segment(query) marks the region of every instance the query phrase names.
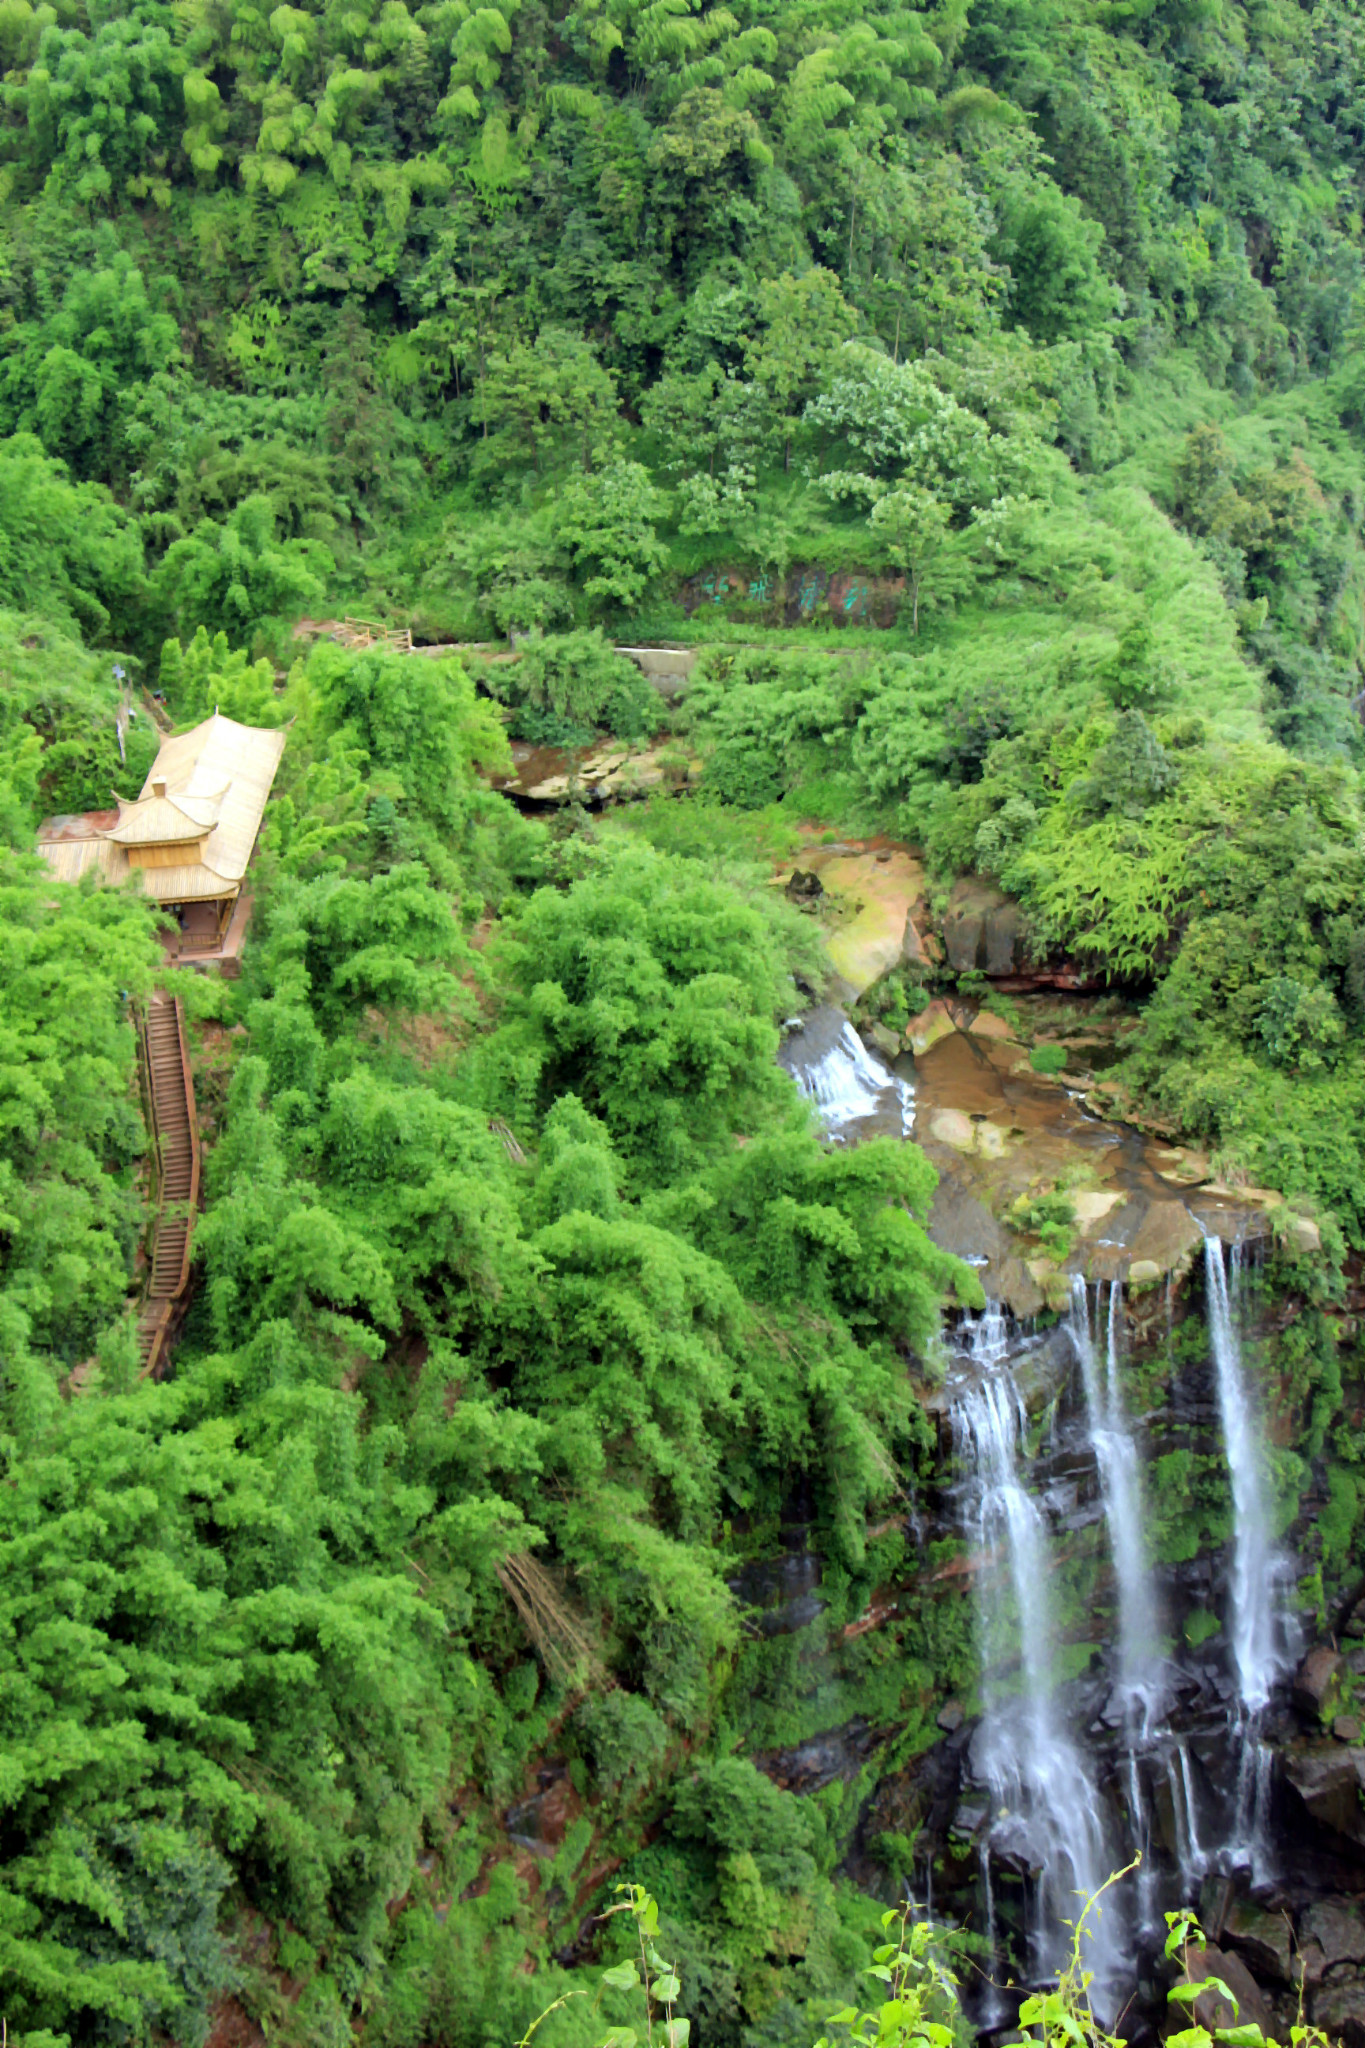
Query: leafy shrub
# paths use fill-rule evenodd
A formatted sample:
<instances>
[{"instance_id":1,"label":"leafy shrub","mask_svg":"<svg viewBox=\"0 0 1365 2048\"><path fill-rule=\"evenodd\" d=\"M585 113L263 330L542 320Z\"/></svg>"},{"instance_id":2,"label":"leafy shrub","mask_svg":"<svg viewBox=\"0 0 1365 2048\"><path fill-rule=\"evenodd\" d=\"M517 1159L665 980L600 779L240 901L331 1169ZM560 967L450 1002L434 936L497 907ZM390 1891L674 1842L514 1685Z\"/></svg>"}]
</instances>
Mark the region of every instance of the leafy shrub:
<instances>
[{"instance_id":1,"label":"leafy shrub","mask_svg":"<svg viewBox=\"0 0 1365 2048\"><path fill-rule=\"evenodd\" d=\"M648 1781L656 1774L664 1756L668 1740L666 1724L648 1701L632 1693L617 1689L590 1700L576 1714L575 1721L598 1783L615 1788L632 1781Z\"/></svg>"},{"instance_id":2,"label":"leafy shrub","mask_svg":"<svg viewBox=\"0 0 1365 2048\"><path fill-rule=\"evenodd\" d=\"M1064 1071L1067 1065L1067 1056L1065 1048L1056 1044L1042 1044L1034 1047L1030 1053L1030 1064L1034 1071L1046 1076L1054 1076Z\"/></svg>"},{"instance_id":3,"label":"leafy shrub","mask_svg":"<svg viewBox=\"0 0 1365 2048\"><path fill-rule=\"evenodd\" d=\"M719 1859L749 1856L763 1885L782 1890L809 1890L813 1885L825 1845L825 1823L820 1808L778 1788L746 1758L728 1757L698 1770L678 1789L669 1828L684 1841L704 1842Z\"/></svg>"},{"instance_id":4,"label":"leafy shrub","mask_svg":"<svg viewBox=\"0 0 1365 2048\"><path fill-rule=\"evenodd\" d=\"M489 672L489 687L514 710L511 728L515 736L537 743L571 747L586 745L605 730L620 740L635 742L652 737L664 720L660 697L634 662L618 654L598 629L546 636L524 646L516 663Z\"/></svg>"}]
</instances>

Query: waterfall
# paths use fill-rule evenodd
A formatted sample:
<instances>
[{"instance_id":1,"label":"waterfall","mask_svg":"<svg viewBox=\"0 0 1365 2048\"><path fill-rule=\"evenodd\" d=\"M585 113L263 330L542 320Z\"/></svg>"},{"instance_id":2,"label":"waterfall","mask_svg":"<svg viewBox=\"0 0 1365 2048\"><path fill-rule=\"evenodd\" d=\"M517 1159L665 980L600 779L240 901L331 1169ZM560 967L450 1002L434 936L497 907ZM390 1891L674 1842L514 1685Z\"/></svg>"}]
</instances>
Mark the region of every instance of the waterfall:
<instances>
[{"instance_id":1,"label":"waterfall","mask_svg":"<svg viewBox=\"0 0 1365 2048\"><path fill-rule=\"evenodd\" d=\"M1258 1719L1252 1718L1241 1731L1242 1741L1236 1790L1234 1820L1227 1858L1233 1867L1248 1865L1254 1885L1270 1882L1275 1873L1269 1824L1274 1755L1272 1747L1260 1739Z\"/></svg>"},{"instance_id":2,"label":"waterfall","mask_svg":"<svg viewBox=\"0 0 1365 2048\"><path fill-rule=\"evenodd\" d=\"M836 1134L846 1125L879 1115L893 1104L899 1104L901 1136L908 1136L913 1126L914 1090L865 1047L853 1025L846 1020L832 1042L820 1047L817 1033L808 1057L800 1044L791 1048L790 1068L802 1092L817 1105L827 1129Z\"/></svg>"},{"instance_id":3,"label":"waterfall","mask_svg":"<svg viewBox=\"0 0 1365 2048\"><path fill-rule=\"evenodd\" d=\"M1273 1583L1275 1571L1260 1433L1245 1381L1236 1313L1240 1265L1239 1251L1232 1252L1230 1284L1220 1239L1204 1238L1208 1327L1216 1374L1218 1400L1232 1488L1234 1514L1230 1628L1240 1700L1246 1716L1256 1717L1267 1703L1278 1670Z\"/></svg>"},{"instance_id":4,"label":"waterfall","mask_svg":"<svg viewBox=\"0 0 1365 2048\"><path fill-rule=\"evenodd\" d=\"M1106 1337L1106 1371L1103 1386L1090 1325L1089 1300L1084 1279L1073 1277L1069 1332L1081 1366L1091 1446L1094 1451L1117 1586L1119 1654L1118 1686L1131 1738L1149 1741L1162 1708L1162 1691L1157 1678L1157 1617L1155 1592L1146 1548L1138 1447L1125 1419L1119 1373L1119 1342L1122 1289L1117 1281L1110 1287Z\"/></svg>"},{"instance_id":5,"label":"waterfall","mask_svg":"<svg viewBox=\"0 0 1365 2048\"><path fill-rule=\"evenodd\" d=\"M993 1974L997 1949L997 1927L988 1841L983 1837L978 1850L984 1901L985 1938L987 1946L987 1961L985 1971L985 1990L978 2025L980 2031L991 2031L1004 2020L1007 2008Z\"/></svg>"},{"instance_id":6,"label":"waterfall","mask_svg":"<svg viewBox=\"0 0 1365 2048\"><path fill-rule=\"evenodd\" d=\"M1130 1747L1127 1752L1127 1792L1131 1841L1134 1852L1142 1858L1138 1878L1139 1918L1142 1934L1149 1936L1159 1931L1163 1923L1157 1908L1158 1890L1158 1875L1153 1862L1151 1821L1145 1798L1136 1750Z\"/></svg>"},{"instance_id":7,"label":"waterfall","mask_svg":"<svg viewBox=\"0 0 1365 2048\"><path fill-rule=\"evenodd\" d=\"M965 1522L983 1566L976 1578L986 1711L973 1752L973 1762L991 1791L990 1847L1039 1873L1035 1907L1035 1966L1042 1974L1056 1968L1061 1955L1060 1927L1077 1919L1083 1898L1093 1895L1110 1871L1099 1798L1083 1757L1061 1723L1052 1691L1059 1647L1051 1607L1045 1525L1019 1474L1019 1448L1026 1420L1020 1395L1008 1368L995 1363L960 1394L953 1411L958 1448L973 1480ZM1113 1910L1091 1931L1084 1961L1094 1972L1100 1997L1115 1964ZM1002 1325L998 1312L972 1329L972 1348L977 1363L998 1354ZM1022 1690L1011 1698L1001 1677L1017 1656Z\"/></svg>"},{"instance_id":8,"label":"waterfall","mask_svg":"<svg viewBox=\"0 0 1365 2048\"><path fill-rule=\"evenodd\" d=\"M1171 1801L1177 1854L1184 1894L1187 1901L1194 1897L1199 1883L1208 1868L1208 1858L1201 1845L1198 1813L1190 1757L1184 1741L1176 1744L1166 1763L1168 1789Z\"/></svg>"}]
</instances>

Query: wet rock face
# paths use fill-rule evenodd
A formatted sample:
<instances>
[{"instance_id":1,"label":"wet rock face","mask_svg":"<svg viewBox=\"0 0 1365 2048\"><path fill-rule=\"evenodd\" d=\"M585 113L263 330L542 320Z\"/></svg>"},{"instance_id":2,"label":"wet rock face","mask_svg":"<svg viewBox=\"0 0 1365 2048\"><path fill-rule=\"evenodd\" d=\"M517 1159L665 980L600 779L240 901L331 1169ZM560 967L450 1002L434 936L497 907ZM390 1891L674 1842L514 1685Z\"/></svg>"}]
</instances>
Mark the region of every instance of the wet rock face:
<instances>
[{"instance_id":1,"label":"wet rock face","mask_svg":"<svg viewBox=\"0 0 1365 2048\"><path fill-rule=\"evenodd\" d=\"M564 1839L570 1822L581 1809L581 1802L569 1779L567 1763L552 1760L541 1768L537 1774L539 1790L508 1808L505 1818L505 1829L511 1841L535 1857L551 1858Z\"/></svg>"},{"instance_id":2,"label":"wet rock face","mask_svg":"<svg viewBox=\"0 0 1365 2048\"><path fill-rule=\"evenodd\" d=\"M1010 1375L1028 1418L1027 1487L1047 1519L1057 1584L1074 1572L1086 1607L1064 1623L1070 1637L1098 1644L1088 1671L1056 1692L1066 1726L1079 1743L1106 1820L1113 1869L1131 1853L1130 1815L1145 1812L1144 1871L1151 1889L1145 1926L1138 1912L1139 1876L1126 1879L1105 1910L1124 1917L1137 2001L1120 2033L1151 2042L1190 2020L1165 2003L1173 1972L1161 1959L1161 1911L1195 1898L1215 1954L1205 1967L1230 1987L1240 2007L1235 2024L1259 2024L1268 2037L1287 2042L1303 1994L1308 2017L1350 2048L1365 2048L1365 1754L1357 1736L1351 1680L1365 1676L1365 1649L1354 1616L1336 1615L1341 1644L1305 1642L1291 1618L1283 1648L1298 1642L1248 1740L1230 1628L1231 1552L1220 1545L1159 1569L1156 1588L1164 1635L1176 1645L1150 1677L1161 1693L1156 1741L1136 1747L1118 1676L1115 1616L1095 1453L1087 1447L1078 1360L1059 1330L1048 1345L1016 1332L1008 1350ZM866 1844L886 1830L919 1836L916 1899L931 1889L936 1917L981 1929L986 1924L981 1845L990 1834L994 1924L1002 1976L1032 1967L1028 1932L1036 1879L993 1804L981 1722L959 1719L955 1705L937 1724L945 1739L877 1789L859 1831ZM1121 1360L1149 1407L1137 1420L1147 1472L1156 1448L1184 1444L1202 1461L1226 1456L1212 1368L1194 1357L1191 1331L1156 1381L1145 1376L1167 1345L1167 1308L1153 1321L1129 1295ZM1286 1587L1297 1583L1316 1554L1312 1494L1287 1542ZM968 1593L983 1572L1000 1566L969 1537L958 1586ZM951 1479L951 1369L940 1412L940 1470ZM1212 1992L1195 2015L1213 2027L1235 2023ZM950 1525L960 1491L946 1485L935 1527ZM1079 1561L1089 1553L1099 1560L1099 1577L1085 1580ZM872 1858L860 1881L878 1881ZM972 1370L965 1339L956 1355ZM1190 1313L1177 1293L1174 1313ZM1001 1666L1007 1686L1017 1666Z\"/></svg>"},{"instance_id":3,"label":"wet rock face","mask_svg":"<svg viewBox=\"0 0 1365 2048\"><path fill-rule=\"evenodd\" d=\"M783 1556L749 1563L726 1582L739 1607L755 1610L751 1620L758 1633L766 1637L794 1634L808 1626L820 1615L826 1604L818 1593L822 1572L821 1561L805 1546L803 1534Z\"/></svg>"},{"instance_id":4,"label":"wet rock face","mask_svg":"<svg viewBox=\"0 0 1365 2048\"><path fill-rule=\"evenodd\" d=\"M1341 1681L1345 1667L1343 1658L1330 1646L1316 1646L1304 1659L1296 1678L1293 1691L1293 1704L1303 1713L1323 1719L1329 1718L1334 1703L1340 1694Z\"/></svg>"},{"instance_id":5,"label":"wet rock face","mask_svg":"<svg viewBox=\"0 0 1365 2048\"><path fill-rule=\"evenodd\" d=\"M1365 1749L1333 1744L1303 1744L1287 1750L1284 1761L1285 1777L1309 1819L1349 1842L1365 1847L1365 1806L1361 1805L1365 1787Z\"/></svg>"},{"instance_id":6,"label":"wet rock face","mask_svg":"<svg viewBox=\"0 0 1365 2048\"><path fill-rule=\"evenodd\" d=\"M996 982L1017 990L1052 987L1077 989L1099 986L1095 978L1068 960L1053 958L1036 959L1027 922L1018 904L992 884L977 876L964 876L954 884L941 925L941 939L949 964L957 973L982 972Z\"/></svg>"},{"instance_id":7,"label":"wet rock face","mask_svg":"<svg viewBox=\"0 0 1365 2048\"><path fill-rule=\"evenodd\" d=\"M850 1782L860 1773L879 1738L867 1721L859 1717L844 1726L791 1748L757 1756L754 1760L759 1768L783 1789L809 1795L836 1781Z\"/></svg>"},{"instance_id":8,"label":"wet rock face","mask_svg":"<svg viewBox=\"0 0 1365 2048\"><path fill-rule=\"evenodd\" d=\"M954 885L943 923L943 936L950 967L960 973L978 969L998 976L1010 975L1021 962L1024 921L1017 905L997 889L975 878L964 878Z\"/></svg>"},{"instance_id":9,"label":"wet rock face","mask_svg":"<svg viewBox=\"0 0 1365 2048\"><path fill-rule=\"evenodd\" d=\"M1365 1913L1355 1900L1332 1898L1314 1903L1303 1916L1300 1932L1303 1952L1306 1960L1311 1943L1321 1960L1319 1975L1324 1976L1340 1964L1365 1964Z\"/></svg>"},{"instance_id":10,"label":"wet rock face","mask_svg":"<svg viewBox=\"0 0 1365 2048\"><path fill-rule=\"evenodd\" d=\"M1313 2023L1324 2030L1333 2040L1340 2040L1345 2048L1365 2048L1365 1983L1357 1978L1326 1985L1314 1994L1311 2001L1311 2015Z\"/></svg>"},{"instance_id":11,"label":"wet rock face","mask_svg":"<svg viewBox=\"0 0 1365 2048\"><path fill-rule=\"evenodd\" d=\"M840 842L809 847L784 883L788 896L806 908L818 902L825 926L825 942L839 1000L853 999L910 956L905 952L916 906L924 899L924 872L921 862L905 848L880 840Z\"/></svg>"},{"instance_id":12,"label":"wet rock face","mask_svg":"<svg viewBox=\"0 0 1365 2048\"><path fill-rule=\"evenodd\" d=\"M1237 1952L1259 1982L1287 1986L1293 1982L1294 1937L1292 1923L1287 1914L1267 1912L1247 1898L1233 1902L1220 1936L1224 1944Z\"/></svg>"},{"instance_id":13,"label":"wet rock face","mask_svg":"<svg viewBox=\"0 0 1365 2048\"><path fill-rule=\"evenodd\" d=\"M937 999L909 1022L905 1039L914 1056L916 1107L914 1136L939 1173L929 1232L941 1247L979 1264L983 1288L1022 1318L1065 1306L1073 1273L1093 1282L1124 1278L1136 1289L1158 1289L1196 1264L1206 1231L1240 1244L1265 1234L1263 1210L1228 1192L1191 1184L1192 1156L1092 1110L1089 1096L1036 1073L1003 1019L956 999ZM1012 1226L1017 1206L1052 1188L1068 1189L1074 1221L1069 1252L1057 1253Z\"/></svg>"}]
</instances>

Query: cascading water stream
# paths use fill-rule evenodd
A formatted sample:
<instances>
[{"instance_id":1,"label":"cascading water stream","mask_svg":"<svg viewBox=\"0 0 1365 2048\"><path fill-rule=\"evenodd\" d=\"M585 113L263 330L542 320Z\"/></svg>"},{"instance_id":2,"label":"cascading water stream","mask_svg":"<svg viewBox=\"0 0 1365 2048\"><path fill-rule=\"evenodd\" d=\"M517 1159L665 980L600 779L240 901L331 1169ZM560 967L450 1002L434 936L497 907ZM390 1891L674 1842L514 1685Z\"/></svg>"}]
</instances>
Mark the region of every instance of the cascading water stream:
<instances>
[{"instance_id":1,"label":"cascading water stream","mask_svg":"<svg viewBox=\"0 0 1365 2048\"><path fill-rule=\"evenodd\" d=\"M1144 1798L1138 1751L1149 1746L1162 1730L1165 1694L1160 1675L1157 1633L1157 1600L1146 1544L1138 1446L1125 1418L1120 1371L1122 1288L1117 1281L1110 1286L1105 1324L1106 1354L1103 1386L1090 1318L1089 1298L1083 1278L1073 1277L1069 1332L1081 1366L1090 1442L1095 1458L1118 1595L1118 1666L1116 1690L1127 1742L1126 1777L1132 1850L1143 1858L1138 1888L1140 1923L1148 1933L1157 1927L1155 1873L1151 1863L1151 1825ZM1096 1335L1104 1295L1096 1293Z\"/></svg>"},{"instance_id":2,"label":"cascading water stream","mask_svg":"<svg viewBox=\"0 0 1365 2048\"><path fill-rule=\"evenodd\" d=\"M987 1950L985 1989L979 2023L980 2031L992 2031L1005 2019L1007 2009L992 1971L997 1950L997 1926L988 1841L984 1837L978 1850L984 1903L984 1927Z\"/></svg>"},{"instance_id":3,"label":"cascading water stream","mask_svg":"<svg viewBox=\"0 0 1365 2048\"><path fill-rule=\"evenodd\" d=\"M1272 1752L1261 1739L1261 1720L1282 1665L1280 1642L1282 1627L1277 1591L1280 1572L1273 1546L1262 1437L1243 1369L1239 1325L1241 1250L1235 1247L1227 1264L1219 1238L1204 1238L1208 1328L1234 1506L1233 1562L1229 1621L1240 1703L1233 1729L1240 1751L1234 1818L1227 1854L1232 1864L1249 1863L1257 1881L1270 1875L1269 1824Z\"/></svg>"},{"instance_id":4,"label":"cascading water stream","mask_svg":"<svg viewBox=\"0 0 1365 2048\"><path fill-rule=\"evenodd\" d=\"M1273 1583L1275 1577L1260 1432L1245 1381L1235 1307L1240 1275L1240 1253L1234 1248L1230 1283L1219 1238L1204 1239L1208 1326L1234 1509L1233 1563L1229 1625L1241 1704L1248 1718L1256 1716L1268 1702L1279 1665Z\"/></svg>"},{"instance_id":5,"label":"cascading water stream","mask_svg":"<svg viewBox=\"0 0 1365 2048\"><path fill-rule=\"evenodd\" d=\"M1166 1776L1176 1840L1176 1850L1184 1898L1188 1901L1194 1898L1200 1881L1207 1871L1209 1860L1201 1844L1197 1801L1188 1748L1183 1741L1177 1743L1166 1759Z\"/></svg>"},{"instance_id":6,"label":"cascading water stream","mask_svg":"<svg viewBox=\"0 0 1365 2048\"><path fill-rule=\"evenodd\" d=\"M800 1089L816 1104L826 1128L836 1136L844 1127L882 1114L889 1105L900 1105L900 1135L909 1137L914 1121L914 1089L867 1049L852 1024L845 1019L831 1042L814 1045L808 1055L799 1047L789 1064Z\"/></svg>"},{"instance_id":7,"label":"cascading water stream","mask_svg":"<svg viewBox=\"0 0 1365 2048\"><path fill-rule=\"evenodd\" d=\"M1002 1353L1005 1349L1003 1318L995 1311L972 1332L972 1361L980 1375L960 1394L953 1411L959 1452L973 1478L966 1522L982 1565L976 1582L987 1708L973 1758L991 1793L990 1848L1038 1872L1033 1934L1035 1968L1048 1975L1062 1959L1062 1923L1076 1919L1081 1899L1095 1893L1110 1871L1098 1794L1080 1751L1063 1727L1052 1689L1057 1660L1057 1638L1051 1607L1045 1525L1040 1510L1021 1482L1018 1453L1026 1421L1022 1400ZM1118 1961L1115 1916L1110 1912L1090 1930L1084 1962L1095 1973L1094 1993L1102 2005ZM1017 1657L1023 1689L1012 1697L1001 1677Z\"/></svg>"},{"instance_id":8,"label":"cascading water stream","mask_svg":"<svg viewBox=\"0 0 1365 2048\"><path fill-rule=\"evenodd\" d=\"M1069 1332L1081 1366L1091 1446L1094 1452L1118 1593L1119 1689L1131 1742L1148 1742L1156 1732L1164 1698L1159 1676L1156 1598L1146 1545L1138 1447L1124 1416L1119 1367L1119 1316L1123 1296L1118 1282L1110 1286L1105 1373L1103 1386L1090 1322L1089 1299L1084 1279L1076 1275L1073 1279Z\"/></svg>"},{"instance_id":9,"label":"cascading water stream","mask_svg":"<svg viewBox=\"0 0 1365 2048\"><path fill-rule=\"evenodd\" d=\"M1138 1876L1139 1922L1142 1933L1147 1936L1157 1933L1162 1925L1158 1909L1158 1875L1152 1860L1152 1835L1151 1820L1144 1794L1136 1750L1130 1747L1126 1756L1127 1792L1132 1849L1142 1859Z\"/></svg>"}]
</instances>

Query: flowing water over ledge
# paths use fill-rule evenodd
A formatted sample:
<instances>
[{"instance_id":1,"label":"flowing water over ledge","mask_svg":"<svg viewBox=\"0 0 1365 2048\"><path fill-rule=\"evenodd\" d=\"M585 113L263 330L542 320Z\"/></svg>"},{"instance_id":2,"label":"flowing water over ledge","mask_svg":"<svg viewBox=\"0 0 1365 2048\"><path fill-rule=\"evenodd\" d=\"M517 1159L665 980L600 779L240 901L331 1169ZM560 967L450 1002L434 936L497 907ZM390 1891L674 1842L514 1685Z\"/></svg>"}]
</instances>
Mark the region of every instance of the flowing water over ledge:
<instances>
[{"instance_id":1,"label":"flowing water over ledge","mask_svg":"<svg viewBox=\"0 0 1365 2048\"><path fill-rule=\"evenodd\" d=\"M1066 1327L1077 1373L1031 1416L1023 1390L1034 1382L1038 1337L993 1309L959 1327L946 1389L957 1470L956 1514L969 1546L982 1669L982 1718L959 1756L961 1795L949 1830L948 1859L973 1852L974 1918L990 1941L995 1967L977 1999L977 2022L988 2031L1010 2019L1015 2005L1001 1987L1050 1978L1062 1964L1079 1900L1138 1855L1142 1866L1086 1929L1082 1952L1098 2014L1110 2023L1150 1970L1164 1934L1163 1913L1183 1903L1208 1903L1210 1881L1270 1902L1279 1876L1274 1838L1277 1755L1267 1736L1296 1647L1283 1565L1275 1554L1265 1478L1266 1444L1249 1395L1242 1351L1242 1260L1207 1240L1208 1329L1234 1524L1215 1661L1192 1659L1171 1627L1170 1597L1150 1559L1142 1426L1129 1419L1125 1398L1123 1287L1074 1285ZM1066 1575L1058 1554L1083 1522L1073 1505L1076 1460L1087 1453L1112 1600L1099 1673L1059 1684L1066 1649L1055 1596Z\"/></svg>"},{"instance_id":2,"label":"flowing water over ledge","mask_svg":"<svg viewBox=\"0 0 1365 2048\"><path fill-rule=\"evenodd\" d=\"M920 1831L914 1897L986 1936L993 1961L971 1996L975 2020L988 2033L1012 2022L1021 1986L1056 1973L1082 1895L1137 1855L1142 1863L1089 1929L1084 1948L1098 2010L1140 2040L1161 2007L1152 1975L1164 1936L1163 1912L1194 1902L1233 1948L1219 1967L1235 1974L1245 1951L1288 1999L1279 1910L1310 1932L1322 1893L1365 1892L1365 1853L1355 1874L1340 1831L1328 1845L1306 1803L1327 1764L1296 1761L1304 1737L1288 1706L1288 1680L1302 1647L1292 1610L1292 1561L1276 1547L1264 1428L1243 1343L1248 1260L1237 1240L1248 1218L1224 1198L1197 1200L1161 1181L1148 1140L1086 1116L1057 1089L1045 1098L1023 1079L1006 1109L1026 1180L1033 1149L1079 1144L1109 1158L1110 1213L1138 1198L1180 1210L1184 1287L1202 1299L1207 1364L1177 1366L1171 1349L1172 1295L1128 1295L1135 1233L1103 1229L1063 1278L1057 1328L1049 1331L995 1307L957 1329L942 1391L928 1402L942 1416L944 1479L935 1528L958 1532L968 1546L955 1582L971 1589L982 1670L978 1719L958 1717L944 1741L875 1793L864 1827ZM840 1143L913 1134L950 1171L963 1149L933 1139L947 1075L991 1067L984 1103L952 1114L985 1121L1001 1069L978 1047L935 1049L911 1071L895 1071L860 1041L839 1010L824 1009L789 1034L781 1056ZM1157 1449L1189 1443L1225 1479L1230 1540L1179 1565L1154 1561L1151 1468ZM987 1205L976 1197L958 1203L956 1249L993 1276L1011 1254ZM1150 1414L1152 1354L1165 1348L1165 1386ZM1077 1614L1072 1583L1092 1583L1093 1612ZM1048 1099L1061 1129L1030 1128ZM1359 2040L1347 2028L1348 2048L1365 2048L1365 1984Z\"/></svg>"},{"instance_id":3,"label":"flowing water over ledge","mask_svg":"<svg viewBox=\"0 0 1365 2048\"><path fill-rule=\"evenodd\" d=\"M844 1144L879 1135L908 1138L914 1127L915 1092L912 1083L866 1047L844 1012L833 1005L820 1005L790 1026L778 1057L806 1096L817 1105L830 1137Z\"/></svg>"}]
</instances>

